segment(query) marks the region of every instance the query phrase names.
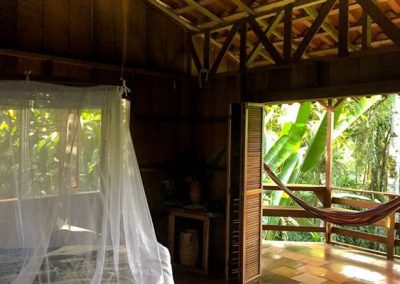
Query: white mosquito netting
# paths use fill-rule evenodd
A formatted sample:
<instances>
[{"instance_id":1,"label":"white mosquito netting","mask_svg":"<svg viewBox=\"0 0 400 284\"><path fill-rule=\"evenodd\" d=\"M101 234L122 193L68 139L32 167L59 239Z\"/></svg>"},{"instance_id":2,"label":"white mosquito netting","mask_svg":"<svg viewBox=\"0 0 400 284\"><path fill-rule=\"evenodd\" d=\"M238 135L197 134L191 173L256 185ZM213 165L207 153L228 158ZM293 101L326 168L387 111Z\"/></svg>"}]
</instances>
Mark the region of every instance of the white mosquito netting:
<instances>
[{"instance_id":1,"label":"white mosquito netting","mask_svg":"<svg viewBox=\"0 0 400 284\"><path fill-rule=\"evenodd\" d=\"M0 283L173 283L168 251L157 243L128 126L128 103L121 99L121 90L117 87L105 86L84 88L63 86L34 82L0 81Z\"/></svg>"}]
</instances>

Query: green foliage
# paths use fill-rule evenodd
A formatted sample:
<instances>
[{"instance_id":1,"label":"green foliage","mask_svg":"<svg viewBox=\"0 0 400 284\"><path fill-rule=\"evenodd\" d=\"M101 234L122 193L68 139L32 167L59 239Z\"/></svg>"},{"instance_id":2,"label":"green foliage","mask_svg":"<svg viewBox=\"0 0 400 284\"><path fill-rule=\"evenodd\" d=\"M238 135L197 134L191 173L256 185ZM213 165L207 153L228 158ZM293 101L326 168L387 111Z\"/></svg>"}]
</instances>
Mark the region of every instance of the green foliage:
<instances>
[{"instance_id":1,"label":"green foliage","mask_svg":"<svg viewBox=\"0 0 400 284\"><path fill-rule=\"evenodd\" d=\"M58 188L62 154L65 149L64 141L59 136L66 132L65 123L68 114L67 110L53 109L33 108L21 110L0 109L0 199L14 198L18 194L23 197L32 197L54 195L58 194ZM79 150L79 186L77 190L82 191L99 190L99 173L98 169L100 161L101 110L95 109L80 111Z\"/></svg>"},{"instance_id":2,"label":"green foliage","mask_svg":"<svg viewBox=\"0 0 400 284\"><path fill-rule=\"evenodd\" d=\"M266 107L266 134L267 146L264 161L270 165L278 174L284 183L306 183L319 184L323 183L324 163L324 155L326 148L326 131L327 119L325 109L307 102L297 106L297 111L294 106L272 106ZM368 98L363 98L356 101L346 101L335 110L334 117L334 128L333 139L340 141L342 136L349 130L352 125L359 121L364 121L368 111L382 101L379 96ZM264 203L270 205L294 205L292 200L281 191L274 191L264 195ZM265 217L264 222L270 224L280 224L287 223L308 226L313 225L315 221L311 219L298 220L273 217ZM271 239L283 238L292 234L293 239L297 239L296 233L286 234L281 233L267 232L266 238ZM312 204L319 202L311 192L300 193L300 197ZM304 239L322 240L318 234L303 233L308 236ZM286 113L293 117L293 113L296 113L296 119L286 119L281 117ZM340 179L344 180L350 177L334 175L335 180ZM344 155L340 155L341 159L345 162Z\"/></svg>"}]
</instances>

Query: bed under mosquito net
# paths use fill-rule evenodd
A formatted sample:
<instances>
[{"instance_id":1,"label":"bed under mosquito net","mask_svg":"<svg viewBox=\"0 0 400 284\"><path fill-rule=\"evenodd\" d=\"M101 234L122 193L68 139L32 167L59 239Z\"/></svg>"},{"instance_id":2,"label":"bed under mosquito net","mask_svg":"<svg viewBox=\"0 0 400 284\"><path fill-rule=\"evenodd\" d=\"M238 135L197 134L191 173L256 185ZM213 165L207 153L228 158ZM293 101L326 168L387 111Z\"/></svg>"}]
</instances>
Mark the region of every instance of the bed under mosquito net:
<instances>
[{"instance_id":1,"label":"bed under mosquito net","mask_svg":"<svg viewBox=\"0 0 400 284\"><path fill-rule=\"evenodd\" d=\"M104 86L84 88L62 86L33 82L2 81L0 85L0 283L173 283L169 253L156 239L128 126L128 103L121 99L121 90L117 87Z\"/></svg>"}]
</instances>

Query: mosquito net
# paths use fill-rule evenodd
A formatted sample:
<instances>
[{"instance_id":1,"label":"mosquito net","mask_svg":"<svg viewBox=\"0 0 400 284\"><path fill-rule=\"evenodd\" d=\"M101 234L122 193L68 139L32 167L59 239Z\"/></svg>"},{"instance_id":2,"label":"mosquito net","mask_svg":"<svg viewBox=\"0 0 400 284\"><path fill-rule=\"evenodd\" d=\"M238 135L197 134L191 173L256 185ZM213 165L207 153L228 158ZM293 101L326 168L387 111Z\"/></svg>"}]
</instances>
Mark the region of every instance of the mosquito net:
<instances>
[{"instance_id":1,"label":"mosquito net","mask_svg":"<svg viewBox=\"0 0 400 284\"><path fill-rule=\"evenodd\" d=\"M2 81L0 85L0 283L173 283L168 251L157 243L128 126L127 102L121 99L121 90L117 87L104 86L87 88L69 87L33 82Z\"/></svg>"}]
</instances>

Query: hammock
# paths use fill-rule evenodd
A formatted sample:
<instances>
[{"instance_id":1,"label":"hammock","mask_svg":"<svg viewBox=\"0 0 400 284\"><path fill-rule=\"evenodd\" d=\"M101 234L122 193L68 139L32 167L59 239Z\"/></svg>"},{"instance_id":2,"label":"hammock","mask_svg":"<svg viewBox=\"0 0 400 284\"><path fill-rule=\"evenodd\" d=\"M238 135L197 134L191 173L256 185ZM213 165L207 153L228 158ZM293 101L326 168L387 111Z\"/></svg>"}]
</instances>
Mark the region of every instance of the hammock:
<instances>
[{"instance_id":1,"label":"hammock","mask_svg":"<svg viewBox=\"0 0 400 284\"><path fill-rule=\"evenodd\" d=\"M374 208L358 212L344 211L338 208L331 208L315 207L310 205L295 195L274 173L268 165L264 164L264 169L270 177L276 184L280 188L299 204L303 208L315 217L323 220L327 222L339 225L345 225L360 226L373 224L383 219L400 208L400 196L384 204L378 206Z\"/></svg>"}]
</instances>

